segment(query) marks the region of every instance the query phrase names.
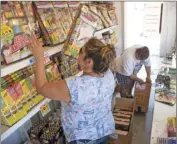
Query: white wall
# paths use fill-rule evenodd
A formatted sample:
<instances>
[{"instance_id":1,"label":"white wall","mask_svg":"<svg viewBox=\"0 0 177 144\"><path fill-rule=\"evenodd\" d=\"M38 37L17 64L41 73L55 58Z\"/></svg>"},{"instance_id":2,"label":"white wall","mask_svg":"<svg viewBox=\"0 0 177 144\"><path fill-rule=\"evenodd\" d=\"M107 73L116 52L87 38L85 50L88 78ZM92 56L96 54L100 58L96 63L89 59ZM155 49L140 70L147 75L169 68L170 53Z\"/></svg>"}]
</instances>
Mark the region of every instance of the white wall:
<instances>
[{"instance_id":1,"label":"white wall","mask_svg":"<svg viewBox=\"0 0 177 144\"><path fill-rule=\"evenodd\" d=\"M124 12L123 14L124 8L124 2L115 2L116 12L116 13L118 20L119 25L117 31L118 29L118 42L119 42L118 46L119 48L117 53L120 55L122 52L124 48Z\"/></svg>"},{"instance_id":2,"label":"white wall","mask_svg":"<svg viewBox=\"0 0 177 144\"><path fill-rule=\"evenodd\" d=\"M176 2L164 2L163 5L163 9L162 24L161 35L160 52L160 56L164 56L169 53L171 53L172 47L174 46L176 37Z\"/></svg>"}]
</instances>

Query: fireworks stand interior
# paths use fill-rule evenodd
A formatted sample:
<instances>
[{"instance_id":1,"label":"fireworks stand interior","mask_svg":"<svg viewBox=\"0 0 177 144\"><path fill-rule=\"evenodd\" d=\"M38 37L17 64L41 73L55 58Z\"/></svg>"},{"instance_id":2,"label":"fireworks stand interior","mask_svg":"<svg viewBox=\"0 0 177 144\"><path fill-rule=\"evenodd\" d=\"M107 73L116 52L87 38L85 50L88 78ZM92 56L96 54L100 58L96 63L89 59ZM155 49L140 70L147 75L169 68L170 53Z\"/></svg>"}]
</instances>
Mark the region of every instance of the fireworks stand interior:
<instances>
[{"instance_id":1,"label":"fireworks stand interior","mask_svg":"<svg viewBox=\"0 0 177 144\"><path fill-rule=\"evenodd\" d=\"M1 4L1 94L0 98L1 116L1 144L67 144L60 120L61 109L60 111L60 101L54 101L44 97L36 92L34 74L35 64L35 60L27 44L29 35L34 34L42 44L45 52L44 55L45 71L48 82L57 81L63 79L68 79L76 75L79 76L82 72L78 71L77 59L80 49L89 38L96 37L106 44L113 44L116 50L116 55L120 56L125 48L129 47L128 40L130 26L133 34L133 23L129 22L128 11L128 2L71 2L54 1L50 2L26 1L3 1ZM160 15L159 15L161 31L161 40L166 43L160 43L160 52L165 52L158 57L153 57L156 62L152 64L152 84L140 86L137 83L134 87L134 99L121 98L119 93L114 93L113 114L116 126L116 132L109 137L108 144L147 144L163 144L159 142L173 143L176 135L176 76L175 52L176 46L174 42L176 39L176 32L175 35L170 34L175 32L172 20L168 16L173 14L174 4L169 2L160 4ZM171 25L164 27L162 26L166 24L164 21L171 21ZM176 30L176 19L174 23Z\"/></svg>"}]
</instances>

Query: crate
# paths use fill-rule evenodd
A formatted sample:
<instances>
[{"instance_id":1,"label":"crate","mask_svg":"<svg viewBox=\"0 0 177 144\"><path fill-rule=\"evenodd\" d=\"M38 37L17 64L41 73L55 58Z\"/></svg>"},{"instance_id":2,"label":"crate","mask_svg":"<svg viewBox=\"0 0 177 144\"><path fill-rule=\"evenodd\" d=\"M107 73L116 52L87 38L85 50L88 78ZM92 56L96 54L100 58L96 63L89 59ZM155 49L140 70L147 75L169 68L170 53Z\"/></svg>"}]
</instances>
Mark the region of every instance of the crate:
<instances>
[{"instance_id":1,"label":"crate","mask_svg":"<svg viewBox=\"0 0 177 144\"><path fill-rule=\"evenodd\" d=\"M138 112L147 112L148 110L150 96L152 83L151 85L151 83L142 84L141 86L137 81L135 84L134 98L135 96L136 104L135 111Z\"/></svg>"},{"instance_id":2,"label":"crate","mask_svg":"<svg viewBox=\"0 0 177 144\"><path fill-rule=\"evenodd\" d=\"M135 101L134 99L122 98L116 98L115 100L115 104L113 112L113 114L115 122L115 129L116 129L114 134L109 137L108 144L131 144L132 135L133 127L133 121L135 106Z\"/></svg>"}]
</instances>

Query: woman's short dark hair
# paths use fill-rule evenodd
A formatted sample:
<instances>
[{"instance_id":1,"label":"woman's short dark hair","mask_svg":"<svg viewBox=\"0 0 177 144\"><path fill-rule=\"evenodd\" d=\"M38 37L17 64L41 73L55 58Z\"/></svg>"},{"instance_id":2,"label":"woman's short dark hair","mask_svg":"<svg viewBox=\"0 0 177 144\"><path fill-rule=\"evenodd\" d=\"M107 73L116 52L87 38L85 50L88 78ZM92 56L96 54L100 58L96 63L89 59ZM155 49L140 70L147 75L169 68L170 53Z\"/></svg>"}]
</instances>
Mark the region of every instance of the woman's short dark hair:
<instances>
[{"instance_id":1,"label":"woman's short dark hair","mask_svg":"<svg viewBox=\"0 0 177 144\"><path fill-rule=\"evenodd\" d=\"M110 45L105 45L101 40L94 38L90 38L92 39L89 39L87 43L84 46L86 54L85 59L90 58L93 60L93 71L96 73L102 73L107 71L111 64L111 63L116 56L116 54L114 46L109 44Z\"/></svg>"}]
</instances>

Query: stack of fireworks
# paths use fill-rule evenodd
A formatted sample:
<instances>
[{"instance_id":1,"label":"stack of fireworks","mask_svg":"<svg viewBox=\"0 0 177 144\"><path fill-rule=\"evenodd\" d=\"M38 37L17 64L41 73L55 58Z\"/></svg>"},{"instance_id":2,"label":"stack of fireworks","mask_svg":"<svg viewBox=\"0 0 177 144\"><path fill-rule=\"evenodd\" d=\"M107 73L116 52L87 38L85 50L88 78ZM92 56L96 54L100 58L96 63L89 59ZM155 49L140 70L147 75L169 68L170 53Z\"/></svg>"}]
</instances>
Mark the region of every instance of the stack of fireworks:
<instances>
[{"instance_id":1,"label":"stack of fireworks","mask_svg":"<svg viewBox=\"0 0 177 144\"><path fill-rule=\"evenodd\" d=\"M130 127L132 115L133 113L133 109L129 108L123 108L115 107L114 112L113 110L113 114L115 122L116 126L115 124L116 131L128 132Z\"/></svg>"},{"instance_id":2,"label":"stack of fireworks","mask_svg":"<svg viewBox=\"0 0 177 144\"><path fill-rule=\"evenodd\" d=\"M78 68L77 59L73 58L74 57L67 56L64 54L62 53L64 52L60 52L60 53L53 55L51 58L56 64L60 72L63 79L65 78L69 78L67 77L72 76L78 73Z\"/></svg>"},{"instance_id":3,"label":"stack of fireworks","mask_svg":"<svg viewBox=\"0 0 177 144\"><path fill-rule=\"evenodd\" d=\"M49 144L56 144L59 139L63 134L63 132L60 122L60 116L56 114L58 113L53 113L49 118L48 120L43 120L33 125L28 132L29 136L32 141L38 141L38 143Z\"/></svg>"}]
</instances>

